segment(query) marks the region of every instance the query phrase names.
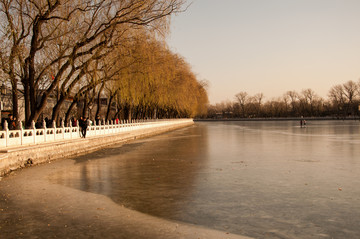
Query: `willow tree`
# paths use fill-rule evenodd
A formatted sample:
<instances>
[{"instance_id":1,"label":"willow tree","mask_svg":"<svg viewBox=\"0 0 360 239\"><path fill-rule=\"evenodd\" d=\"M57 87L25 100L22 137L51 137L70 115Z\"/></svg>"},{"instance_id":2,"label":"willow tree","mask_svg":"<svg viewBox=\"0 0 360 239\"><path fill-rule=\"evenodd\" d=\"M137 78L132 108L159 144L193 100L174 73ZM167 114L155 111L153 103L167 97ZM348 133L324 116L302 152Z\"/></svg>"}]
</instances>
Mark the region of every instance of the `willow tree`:
<instances>
[{"instance_id":1,"label":"willow tree","mask_svg":"<svg viewBox=\"0 0 360 239\"><path fill-rule=\"evenodd\" d=\"M162 41L158 41L152 34L142 32L144 33L139 35L132 40L132 45L128 47L131 57L131 65L122 71L122 74L118 75L119 79L112 86L108 91L108 99L117 99L117 104L124 114L126 119L130 119L132 117L142 118L147 117L152 118L152 112L156 104L157 92L158 87L157 82L162 80L160 72L164 71L164 62L161 61L159 56L163 54L164 50Z\"/></svg>"},{"instance_id":2,"label":"willow tree","mask_svg":"<svg viewBox=\"0 0 360 239\"><path fill-rule=\"evenodd\" d=\"M132 64L123 70L112 83L107 85L108 99L110 99L108 103L107 118L109 118L110 108L113 99L116 99L117 110L122 110L125 119L137 118L170 117L190 117L194 116L199 112L204 115L208 98L205 86L202 82L198 82L189 65L185 62L183 58L171 52L163 41L159 41L150 34L144 34L134 39L133 44L127 49L131 52Z\"/></svg>"}]
</instances>

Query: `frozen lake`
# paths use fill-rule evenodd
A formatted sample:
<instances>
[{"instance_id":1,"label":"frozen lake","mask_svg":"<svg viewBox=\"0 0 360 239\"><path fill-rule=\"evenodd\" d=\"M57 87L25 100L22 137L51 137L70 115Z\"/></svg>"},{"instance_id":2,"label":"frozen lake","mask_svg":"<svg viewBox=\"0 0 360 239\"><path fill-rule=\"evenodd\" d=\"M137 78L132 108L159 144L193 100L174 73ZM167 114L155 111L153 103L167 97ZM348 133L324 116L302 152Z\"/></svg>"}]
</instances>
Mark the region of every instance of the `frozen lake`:
<instances>
[{"instance_id":1,"label":"frozen lake","mask_svg":"<svg viewBox=\"0 0 360 239\"><path fill-rule=\"evenodd\" d=\"M119 204L155 216L199 225L233 233L259 238L360 238L360 121L310 121L306 128L300 128L297 121L272 122L200 122L191 127L140 141L120 147L114 147L78 158L75 167L57 173L51 176L51 181L85 191L106 195Z\"/></svg>"}]
</instances>

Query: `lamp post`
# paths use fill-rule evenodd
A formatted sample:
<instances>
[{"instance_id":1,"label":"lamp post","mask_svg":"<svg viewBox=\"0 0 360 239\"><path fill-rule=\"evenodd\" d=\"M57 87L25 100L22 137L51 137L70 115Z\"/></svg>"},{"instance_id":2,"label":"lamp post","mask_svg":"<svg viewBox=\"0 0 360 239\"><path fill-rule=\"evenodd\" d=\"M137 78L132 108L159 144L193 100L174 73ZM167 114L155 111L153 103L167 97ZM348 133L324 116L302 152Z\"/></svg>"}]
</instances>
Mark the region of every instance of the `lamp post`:
<instances>
[{"instance_id":1,"label":"lamp post","mask_svg":"<svg viewBox=\"0 0 360 239\"><path fill-rule=\"evenodd\" d=\"M93 106L94 105L90 102L88 106L88 118L91 119L91 115Z\"/></svg>"}]
</instances>

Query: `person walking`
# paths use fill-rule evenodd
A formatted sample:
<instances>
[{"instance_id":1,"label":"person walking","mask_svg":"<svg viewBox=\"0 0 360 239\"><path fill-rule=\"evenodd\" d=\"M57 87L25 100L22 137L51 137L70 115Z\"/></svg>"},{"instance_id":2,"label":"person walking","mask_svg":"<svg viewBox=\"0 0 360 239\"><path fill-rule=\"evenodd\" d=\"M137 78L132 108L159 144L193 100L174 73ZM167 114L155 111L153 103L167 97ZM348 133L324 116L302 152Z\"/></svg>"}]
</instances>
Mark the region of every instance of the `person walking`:
<instances>
[{"instance_id":1,"label":"person walking","mask_svg":"<svg viewBox=\"0 0 360 239\"><path fill-rule=\"evenodd\" d=\"M81 137L85 138L86 136L87 124L87 120L83 117L81 116L79 121L79 125L81 130L81 135L82 135Z\"/></svg>"},{"instance_id":2,"label":"person walking","mask_svg":"<svg viewBox=\"0 0 360 239\"><path fill-rule=\"evenodd\" d=\"M8 122L8 126L9 130L16 130L17 122L16 116L15 118L11 113L9 116Z\"/></svg>"}]
</instances>

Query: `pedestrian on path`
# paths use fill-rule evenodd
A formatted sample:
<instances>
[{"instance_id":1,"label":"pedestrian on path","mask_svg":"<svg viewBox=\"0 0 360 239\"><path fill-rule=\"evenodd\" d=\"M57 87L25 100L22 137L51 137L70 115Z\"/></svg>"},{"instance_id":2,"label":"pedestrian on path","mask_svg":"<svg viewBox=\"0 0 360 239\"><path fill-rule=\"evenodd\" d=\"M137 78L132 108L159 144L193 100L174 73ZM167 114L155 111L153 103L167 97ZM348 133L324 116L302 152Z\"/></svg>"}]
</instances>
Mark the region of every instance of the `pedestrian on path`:
<instances>
[{"instance_id":1,"label":"pedestrian on path","mask_svg":"<svg viewBox=\"0 0 360 239\"><path fill-rule=\"evenodd\" d=\"M81 130L81 137L85 138L86 136L87 124L87 120L83 117L81 116L79 121L79 125Z\"/></svg>"}]
</instances>

